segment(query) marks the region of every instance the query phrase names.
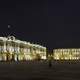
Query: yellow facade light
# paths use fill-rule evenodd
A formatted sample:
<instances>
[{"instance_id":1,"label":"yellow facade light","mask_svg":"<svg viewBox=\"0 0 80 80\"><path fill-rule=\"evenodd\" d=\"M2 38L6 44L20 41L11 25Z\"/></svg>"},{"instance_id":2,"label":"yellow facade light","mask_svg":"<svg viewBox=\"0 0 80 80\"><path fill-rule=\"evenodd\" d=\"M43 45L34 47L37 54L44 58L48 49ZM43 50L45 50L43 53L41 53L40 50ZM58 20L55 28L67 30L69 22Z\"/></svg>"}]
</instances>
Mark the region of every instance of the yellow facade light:
<instances>
[{"instance_id":1,"label":"yellow facade light","mask_svg":"<svg viewBox=\"0 0 80 80\"><path fill-rule=\"evenodd\" d=\"M53 52L54 56L53 54L54 58L54 59L58 59L69 60L76 60L80 59L79 55L80 53L80 49L79 48L77 49L73 48L75 49L54 49ZM78 56L78 57L77 58L77 56Z\"/></svg>"}]
</instances>

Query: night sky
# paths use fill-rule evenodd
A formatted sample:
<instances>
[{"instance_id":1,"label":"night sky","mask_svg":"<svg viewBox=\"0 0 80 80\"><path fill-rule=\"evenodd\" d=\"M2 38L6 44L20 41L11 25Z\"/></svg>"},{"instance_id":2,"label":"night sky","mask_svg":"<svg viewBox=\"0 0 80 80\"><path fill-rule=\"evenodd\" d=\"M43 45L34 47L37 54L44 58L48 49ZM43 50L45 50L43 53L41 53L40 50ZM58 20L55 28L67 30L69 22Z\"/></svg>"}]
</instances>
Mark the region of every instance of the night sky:
<instances>
[{"instance_id":1,"label":"night sky","mask_svg":"<svg viewBox=\"0 0 80 80\"><path fill-rule=\"evenodd\" d=\"M31 43L35 43L40 44L44 46L47 46L48 49L58 48L79 47L80 47L80 2L79 2L72 0L24 0L18 0L14 1L12 0L8 1L6 0L2 2L0 2L0 36L8 36L8 34L10 34L14 36L18 39L24 40L26 41L30 41ZM8 25L12 26L8 29Z\"/></svg>"}]
</instances>

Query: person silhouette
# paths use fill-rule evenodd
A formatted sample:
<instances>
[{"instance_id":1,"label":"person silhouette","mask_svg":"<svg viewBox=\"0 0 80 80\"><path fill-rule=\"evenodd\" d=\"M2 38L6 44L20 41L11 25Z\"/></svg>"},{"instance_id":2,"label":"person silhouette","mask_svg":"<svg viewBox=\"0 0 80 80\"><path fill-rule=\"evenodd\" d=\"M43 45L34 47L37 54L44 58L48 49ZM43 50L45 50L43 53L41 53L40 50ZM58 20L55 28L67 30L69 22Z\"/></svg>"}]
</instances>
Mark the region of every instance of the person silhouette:
<instances>
[{"instance_id":1,"label":"person silhouette","mask_svg":"<svg viewBox=\"0 0 80 80\"><path fill-rule=\"evenodd\" d=\"M52 59L50 55L48 62L49 60L49 67L52 67Z\"/></svg>"}]
</instances>

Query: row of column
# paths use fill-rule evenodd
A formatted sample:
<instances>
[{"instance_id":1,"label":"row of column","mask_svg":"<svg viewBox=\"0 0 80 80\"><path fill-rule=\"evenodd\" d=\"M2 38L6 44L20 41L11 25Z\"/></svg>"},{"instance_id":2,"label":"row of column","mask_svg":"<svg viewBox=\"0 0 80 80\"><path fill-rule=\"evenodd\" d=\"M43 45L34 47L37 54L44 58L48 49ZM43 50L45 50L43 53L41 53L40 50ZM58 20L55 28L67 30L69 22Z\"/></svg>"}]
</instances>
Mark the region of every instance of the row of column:
<instances>
[{"instance_id":1,"label":"row of column","mask_svg":"<svg viewBox=\"0 0 80 80\"><path fill-rule=\"evenodd\" d=\"M37 55L38 54L40 57L40 58L45 59L46 59L46 49L42 49L40 48L27 45L26 45L22 43L17 43L13 41L0 41L0 60L8 61L9 60L13 60L17 61L20 60L18 61L23 60L29 60L36 59Z\"/></svg>"},{"instance_id":2,"label":"row of column","mask_svg":"<svg viewBox=\"0 0 80 80\"><path fill-rule=\"evenodd\" d=\"M72 49L68 50L70 51L65 51L65 49L63 50L59 49L61 50L56 51L58 50L54 50L53 55L54 59L57 60L76 60L80 59L80 51L75 51Z\"/></svg>"}]
</instances>

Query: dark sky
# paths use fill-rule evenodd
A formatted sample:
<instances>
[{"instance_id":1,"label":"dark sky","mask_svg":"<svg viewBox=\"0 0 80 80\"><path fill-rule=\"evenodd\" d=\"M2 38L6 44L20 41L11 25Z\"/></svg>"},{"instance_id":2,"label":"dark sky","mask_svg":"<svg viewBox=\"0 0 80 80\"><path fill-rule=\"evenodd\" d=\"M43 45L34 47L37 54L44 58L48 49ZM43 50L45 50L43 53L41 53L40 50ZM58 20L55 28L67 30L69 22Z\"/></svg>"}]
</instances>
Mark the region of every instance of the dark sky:
<instances>
[{"instance_id":1,"label":"dark sky","mask_svg":"<svg viewBox=\"0 0 80 80\"><path fill-rule=\"evenodd\" d=\"M80 47L80 2L78 2L75 0L24 0L16 0L12 1L14 0L6 1L8 0L1 2L0 3L0 36L6 36L10 33L19 39L29 41L33 43L43 44L41 45L46 46L50 49L62 47ZM9 25L11 25L11 28L9 29L6 27Z\"/></svg>"}]
</instances>

